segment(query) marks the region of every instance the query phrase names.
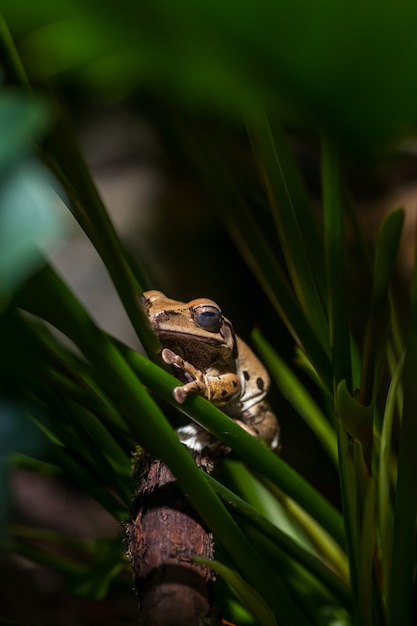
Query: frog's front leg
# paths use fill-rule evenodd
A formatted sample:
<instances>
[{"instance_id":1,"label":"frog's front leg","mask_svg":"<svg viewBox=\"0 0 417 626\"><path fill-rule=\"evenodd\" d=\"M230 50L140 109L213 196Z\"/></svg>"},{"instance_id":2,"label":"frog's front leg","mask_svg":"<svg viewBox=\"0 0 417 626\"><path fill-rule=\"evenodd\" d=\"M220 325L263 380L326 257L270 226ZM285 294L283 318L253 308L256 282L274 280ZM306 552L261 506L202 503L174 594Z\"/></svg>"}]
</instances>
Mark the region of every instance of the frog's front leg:
<instances>
[{"instance_id":1,"label":"frog's front leg","mask_svg":"<svg viewBox=\"0 0 417 626\"><path fill-rule=\"evenodd\" d=\"M173 389L173 398L179 403L184 403L189 393L196 393L205 398L214 404L219 405L226 403L239 394L241 389L239 377L233 373L226 373L222 375L215 375L205 374L180 356L169 349L164 348L161 355L164 362L180 370L193 380Z\"/></svg>"},{"instance_id":2,"label":"frog's front leg","mask_svg":"<svg viewBox=\"0 0 417 626\"><path fill-rule=\"evenodd\" d=\"M204 381L203 373L170 349L164 348L161 355L163 360L166 364L171 365L175 368L179 369L193 379L191 381L181 386L175 387L173 391L174 399L179 403L183 403L187 397L189 393L196 393L205 397L207 397L207 387Z\"/></svg>"}]
</instances>

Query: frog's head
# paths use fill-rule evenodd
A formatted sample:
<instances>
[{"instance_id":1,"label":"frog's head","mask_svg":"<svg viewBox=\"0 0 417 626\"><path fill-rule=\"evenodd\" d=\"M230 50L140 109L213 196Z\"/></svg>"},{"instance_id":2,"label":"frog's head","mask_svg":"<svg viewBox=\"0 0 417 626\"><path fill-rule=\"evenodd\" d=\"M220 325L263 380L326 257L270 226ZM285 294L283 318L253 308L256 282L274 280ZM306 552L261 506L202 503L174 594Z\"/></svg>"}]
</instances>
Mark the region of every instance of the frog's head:
<instances>
[{"instance_id":1,"label":"frog's head","mask_svg":"<svg viewBox=\"0 0 417 626\"><path fill-rule=\"evenodd\" d=\"M220 307L212 300L205 298L199 298L186 303L167 298L161 291L152 290L144 293L141 302L152 328L159 338L164 347L172 345L182 348L182 352L188 352L192 349L196 349L197 344L203 344L212 352L216 350L223 354L227 353L235 355L236 351L236 341L232 325L222 314Z\"/></svg>"}]
</instances>

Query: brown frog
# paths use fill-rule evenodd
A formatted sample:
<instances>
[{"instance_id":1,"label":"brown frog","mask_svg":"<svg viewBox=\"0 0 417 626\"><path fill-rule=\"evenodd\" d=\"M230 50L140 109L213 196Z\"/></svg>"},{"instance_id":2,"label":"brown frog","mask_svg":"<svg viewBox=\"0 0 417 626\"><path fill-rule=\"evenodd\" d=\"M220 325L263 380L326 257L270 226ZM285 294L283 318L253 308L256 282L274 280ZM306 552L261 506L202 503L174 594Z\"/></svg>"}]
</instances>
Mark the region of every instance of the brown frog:
<instances>
[{"instance_id":1,"label":"brown frog","mask_svg":"<svg viewBox=\"0 0 417 626\"><path fill-rule=\"evenodd\" d=\"M269 375L263 365L247 345L235 333L232 325L215 302L204 297L185 303L167 298L161 291L151 290L142 295L142 305L149 319L151 326L163 346L162 357L164 362L173 366L176 376L183 384L174 388L173 397L179 403L183 403L190 393L197 393L217 406L250 434L262 441L275 451L279 445L279 427L276 417L264 400L270 385ZM200 451L206 446L213 447L213 436L194 424L178 429L181 441L191 448Z\"/></svg>"}]
</instances>

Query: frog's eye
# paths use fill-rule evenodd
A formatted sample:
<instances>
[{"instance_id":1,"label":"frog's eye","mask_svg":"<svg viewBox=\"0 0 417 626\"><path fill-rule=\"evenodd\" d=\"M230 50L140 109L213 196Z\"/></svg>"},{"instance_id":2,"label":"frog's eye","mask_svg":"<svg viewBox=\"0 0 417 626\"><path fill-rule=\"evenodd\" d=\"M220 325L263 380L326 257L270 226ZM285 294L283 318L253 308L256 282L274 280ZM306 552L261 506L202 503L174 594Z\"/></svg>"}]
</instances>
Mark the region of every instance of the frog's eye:
<instances>
[{"instance_id":1,"label":"frog's eye","mask_svg":"<svg viewBox=\"0 0 417 626\"><path fill-rule=\"evenodd\" d=\"M220 328L221 316L221 312L219 308L213 305L200 305L192 308L192 313L195 323L200 327L210 332L219 332Z\"/></svg>"}]
</instances>

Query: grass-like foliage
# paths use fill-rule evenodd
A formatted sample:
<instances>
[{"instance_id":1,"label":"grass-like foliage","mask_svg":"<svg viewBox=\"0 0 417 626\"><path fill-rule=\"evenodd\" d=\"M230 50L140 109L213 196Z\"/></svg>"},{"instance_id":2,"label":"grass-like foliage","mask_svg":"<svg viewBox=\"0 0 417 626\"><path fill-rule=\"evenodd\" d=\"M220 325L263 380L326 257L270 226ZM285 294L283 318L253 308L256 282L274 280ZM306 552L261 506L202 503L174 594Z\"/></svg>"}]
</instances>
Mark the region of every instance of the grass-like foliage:
<instances>
[{"instance_id":1,"label":"grass-like foliage","mask_svg":"<svg viewBox=\"0 0 417 626\"><path fill-rule=\"evenodd\" d=\"M403 40L415 37L417 13L410 3L394 7L388 2L379 3L380 28L374 28L374 9L345 2L283 7L287 3L183 2L121 3L88 2L81 13L73 3L43 3L41 8L22 1L7 2L0 22L2 85L0 94L0 239L1 432L2 480L8 481L10 464L69 478L84 489L120 522L127 517L132 493L131 458L137 444L168 464L200 517L215 535L220 554L212 567L227 584L219 587L218 601L230 621L250 625L412 626L416 622L417 406L417 264L409 288L408 326L400 333L392 282L404 219L401 209L388 214L359 261L370 290L361 312L363 333L356 332L350 318L353 285L347 281L347 224L356 237L361 235L343 173L343 160L356 152L362 157L401 136L415 124L415 51L409 56ZM276 338L254 330L252 341L281 393L311 429L340 478L341 510L337 510L316 488L207 401L192 396L179 408L170 394L177 381L158 365L158 346L138 302L146 285L147 267L138 268L115 231L80 152L69 118L55 95L56 73L69 71L67 89L89 83L97 93L126 98L142 86L176 90L180 102L187 99L206 112L232 119L246 134L267 201L268 221L260 219L211 133L175 129L211 205L294 340L297 359L291 367L283 359ZM58 192L100 256L149 359L133 351L98 327L75 295L39 251L40 239L45 250L62 233L50 188ZM128 566L118 540L82 544L47 530L8 526L8 500L4 495L1 535L5 546L27 558L55 567L68 575L73 593L101 599L116 580L129 584ZM161 398L207 429L233 450L235 460L227 462L228 487L201 473L156 401ZM321 207L313 207L282 125L292 106L320 144ZM73 541L88 563L65 558L52 547ZM387 72L402 64L389 94ZM354 43L345 34L357 24ZM53 549L40 549L38 539Z\"/></svg>"}]
</instances>

